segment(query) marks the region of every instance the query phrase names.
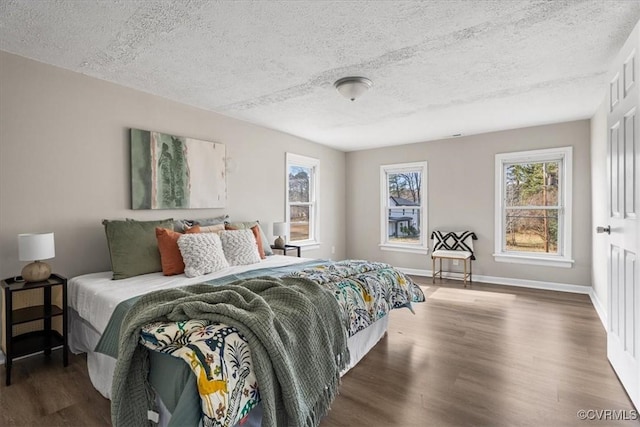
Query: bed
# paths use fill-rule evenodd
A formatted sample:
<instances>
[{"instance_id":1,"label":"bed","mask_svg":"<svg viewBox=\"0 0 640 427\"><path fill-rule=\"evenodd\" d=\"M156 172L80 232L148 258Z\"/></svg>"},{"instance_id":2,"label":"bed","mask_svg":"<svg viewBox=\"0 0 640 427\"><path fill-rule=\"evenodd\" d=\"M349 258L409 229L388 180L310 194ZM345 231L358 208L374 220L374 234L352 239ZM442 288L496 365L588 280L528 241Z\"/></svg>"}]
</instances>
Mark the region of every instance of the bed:
<instances>
[{"instance_id":1,"label":"bed","mask_svg":"<svg viewBox=\"0 0 640 427\"><path fill-rule=\"evenodd\" d=\"M138 275L120 280L112 280L113 272L94 273L71 278L68 285L70 348L74 353L87 353L88 372L94 386L104 397L112 399L112 417L114 402L122 400L112 394L114 377L118 363L118 339L113 337L118 335L120 323L134 304L150 296L203 283L213 288L233 287L241 281L270 280L305 280L329 288L336 297L341 313L349 359L340 364L341 374L347 373L386 333L388 322L387 312L394 308L411 307L411 303L423 301L425 296L410 279L386 264L355 261L332 262L273 255L252 264L230 266L206 275L187 277L183 274L166 276L160 272ZM164 425L260 425L266 419L259 384L248 368L239 376L239 346L248 344L243 335L224 324L196 318L178 322L162 319L144 324L135 345L148 355L148 379L155 403L147 414L149 420ZM194 356L199 345L212 336L224 335L229 351L222 350L217 354L207 354L207 363L198 363ZM202 378L218 387L203 394Z\"/></svg>"}]
</instances>

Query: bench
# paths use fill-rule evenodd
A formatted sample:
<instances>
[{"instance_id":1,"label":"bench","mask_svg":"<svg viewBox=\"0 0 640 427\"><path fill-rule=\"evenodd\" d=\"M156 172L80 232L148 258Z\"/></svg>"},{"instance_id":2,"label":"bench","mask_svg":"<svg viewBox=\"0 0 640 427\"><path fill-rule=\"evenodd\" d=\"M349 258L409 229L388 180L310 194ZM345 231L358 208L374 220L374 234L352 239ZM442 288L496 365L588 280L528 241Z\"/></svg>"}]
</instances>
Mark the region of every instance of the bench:
<instances>
[{"instance_id":1,"label":"bench","mask_svg":"<svg viewBox=\"0 0 640 427\"><path fill-rule=\"evenodd\" d=\"M442 259L457 260L463 261L463 281L466 288L467 278L472 285L472 260L475 260L473 248L473 240L477 240L477 236L472 231L452 232L440 231L436 230L432 232L431 238L433 241L433 251L431 255L432 263L432 280L435 284L436 277L439 273L441 281L443 272L442 265ZM439 261L439 270L436 270L436 261Z\"/></svg>"}]
</instances>

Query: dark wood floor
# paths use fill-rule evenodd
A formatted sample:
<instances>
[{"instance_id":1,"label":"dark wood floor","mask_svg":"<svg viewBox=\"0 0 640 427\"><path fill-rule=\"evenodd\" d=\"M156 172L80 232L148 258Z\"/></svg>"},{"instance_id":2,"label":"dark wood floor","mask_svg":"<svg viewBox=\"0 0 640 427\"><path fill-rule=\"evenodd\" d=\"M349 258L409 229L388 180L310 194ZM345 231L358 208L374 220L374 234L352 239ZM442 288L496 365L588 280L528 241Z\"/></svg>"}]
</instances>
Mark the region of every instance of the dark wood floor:
<instances>
[{"instance_id":1,"label":"dark wood floor","mask_svg":"<svg viewBox=\"0 0 640 427\"><path fill-rule=\"evenodd\" d=\"M423 284L429 301L415 306L415 316L407 310L393 311L387 336L353 369L344 377L339 395L321 426L579 426L585 424L577 418L577 410L633 410L632 406L606 359L606 335L588 296L481 284L465 289L456 280L432 287L429 279L415 278ZM109 402L93 389L89 381L84 356L71 356L69 367L63 369L59 350L47 362L41 355L14 363L13 386L0 385L0 425L56 425L109 426ZM609 421L591 423L603 426L640 424L629 421Z\"/></svg>"}]
</instances>

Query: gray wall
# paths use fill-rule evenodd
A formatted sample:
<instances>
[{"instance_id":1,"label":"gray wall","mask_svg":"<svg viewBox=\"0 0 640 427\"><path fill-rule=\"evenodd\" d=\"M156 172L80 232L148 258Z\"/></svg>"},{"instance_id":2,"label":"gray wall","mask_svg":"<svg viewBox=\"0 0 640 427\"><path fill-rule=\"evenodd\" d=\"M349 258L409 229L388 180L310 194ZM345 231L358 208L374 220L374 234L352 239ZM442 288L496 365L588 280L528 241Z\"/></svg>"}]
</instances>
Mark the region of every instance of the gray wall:
<instances>
[{"instance_id":1,"label":"gray wall","mask_svg":"<svg viewBox=\"0 0 640 427\"><path fill-rule=\"evenodd\" d=\"M432 270L429 256L379 250L380 223L379 165L428 160L428 231L435 229L461 230L466 229L475 231L479 239L475 244L477 260L473 267L474 274L494 277L591 286L591 264L590 125L588 119L573 122L504 131L465 137L347 153L347 255L351 258L362 258L382 261L410 269ZM495 262L492 255L494 247L494 155L498 153L557 147L573 146L573 251L574 267L570 269Z\"/></svg>"},{"instance_id":2,"label":"gray wall","mask_svg":"<svg viewBox=\"0 0 640 427\"><path fill-rule=\"evenodd\" d=\"M305 251L302 256L340 259L345 257L345 153L286 134L206 111L6 53L0 51L0 278L19 274L23 264L17 258L17 233L55 231L56 257L50 262L56 272L69 276L109 269L110 263L101 220L122 218L149 219L215 216L226 213L239 220L260 220L268 225L266 232L271 237L271 222L285 220L285 152L292 152L321 159L320 249ZM231 166L228 175L228 201L226 209L150 211L130 211L129 132L130 127L152 130L225 143ZM331 254L331 246L335 246L335 254Z\"/></svg>"}]
</instances>

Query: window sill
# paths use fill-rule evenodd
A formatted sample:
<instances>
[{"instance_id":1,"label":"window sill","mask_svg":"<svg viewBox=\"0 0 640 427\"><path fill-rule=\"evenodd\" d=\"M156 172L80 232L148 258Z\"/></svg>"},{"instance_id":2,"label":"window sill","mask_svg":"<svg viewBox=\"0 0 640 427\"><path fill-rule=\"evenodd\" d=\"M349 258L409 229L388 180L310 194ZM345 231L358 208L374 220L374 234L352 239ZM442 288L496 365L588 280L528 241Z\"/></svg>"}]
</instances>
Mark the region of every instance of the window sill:
<instances>
[{"instance_id":1,"label":"window sill","mask_svg":"<svg viewBox=\"0 0 640 427\"><path fill-rule=\"evenodd\" d=\"M411 247L395 245L383 244L379 244L379 248L384 251L389 251L402 252L419 254L424 255L428 254L429 250L428 248L420 247Z\"/></svg>"},{"instance_id":2,"label":"window sill","mask_svg":"<svg viewBox=\"0 0 640 427\"><path fill-rule=\"evenodd\" d=\"M572 268L575 261L571 259L554 257L532 256L509 254L493 254L494 258L496 262L500 262L535 265L555 267L568 268Z\"/></svg>"}]
</instances>

